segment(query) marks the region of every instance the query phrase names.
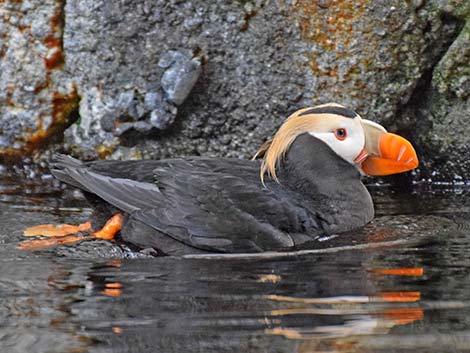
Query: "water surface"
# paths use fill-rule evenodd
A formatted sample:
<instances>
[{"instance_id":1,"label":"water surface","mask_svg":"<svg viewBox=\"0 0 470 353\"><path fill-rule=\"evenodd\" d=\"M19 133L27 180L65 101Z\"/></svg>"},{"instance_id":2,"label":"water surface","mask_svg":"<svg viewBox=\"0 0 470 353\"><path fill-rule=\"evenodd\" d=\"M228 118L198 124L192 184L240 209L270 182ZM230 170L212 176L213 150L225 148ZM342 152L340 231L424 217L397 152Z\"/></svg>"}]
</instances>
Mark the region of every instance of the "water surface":
<instances>
[{"instance_id":1,"label":"water surface","mask_svg":"<svg viewBox=\"0 0 470 353\"><path fill-rule=\"evenodd\" d=\"M0 347L2 352L140 352L299 352L470 352L470 262L468 254L470 239L470 191L466 185L416 186L412 192L397 193L386 187L371 186L376 206L377 219L362 231L323 241L317 251L281 255L173 258L169 257L154 258L145 252L135 252L125 246L103 241L90 241L33 252L17 251L23 228L40 223L77 223L85 221L91 212L81 195L72 189L65 189L48 177L41 180L4 176L0 181Z\"/></svg>"}]
</instances>

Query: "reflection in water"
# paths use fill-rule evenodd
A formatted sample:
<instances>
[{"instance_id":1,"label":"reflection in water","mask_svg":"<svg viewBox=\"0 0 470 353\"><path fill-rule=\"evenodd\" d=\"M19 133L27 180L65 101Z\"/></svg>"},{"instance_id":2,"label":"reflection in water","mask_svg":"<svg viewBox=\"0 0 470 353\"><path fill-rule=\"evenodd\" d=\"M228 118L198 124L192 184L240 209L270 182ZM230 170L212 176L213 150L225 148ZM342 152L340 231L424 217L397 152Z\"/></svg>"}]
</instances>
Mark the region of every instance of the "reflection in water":
<instances>
[{"instance_id":1,"label":"reflection in water","mask_svg":"<svg viewBox=\"0 0 470 353\"><path fill-rule=\"evenodd\" d=\"M76 294L81 288L69 280L71 273L67 268L46 259L38 259L33 267L29 262L20 261L3 263L0 284L0 314L1 320L0 339L1 352L56 352L71 353L86 352L93 341L81 332L79 326L71 322L70 307L76 299Z\"/></svg>"},{"instance_id":2,"label":"reflection in water","mask_svg":"<svg viewBox=\"0 0 470 353\"><path fill-rule=\"evenodd\" d=\"M121 296L122 292L122 284L118 282L114 282L110 283L105 283L105 288L101 293L108 296L115 297Z\"/></svg>"},{"instance_id":3,"label":"reflection in water","mask_svg":"<svg viewBox=\"0 0 470 353\"><path fill-rule=\"evenodd\" d=\"M378 218L364 230L324 241L318 251L293 254L253 256L223 256L184 258L145 258L145 253L135 253L120 244L94 240L55 247L47 251L27 252L16 250L25 227L41 223L83 223L89 218L89 210L81 197L68 189L63 191L49 181L39 185L14 180L0 185L0 267L0 347L2 352L88 352L92 353L173 352L264 352L295 353L328 352L421 352L470 351L470 261L468 257L470 197L466 195L425 193L414 195L382 194L382 188L375 191Z\"/></svg>"},{"instance_id":4,"label":"reflection in water","mask_svg":"<svg viewBox=\"0 0 470 353\"><path fill-rule=\"evenodd\" d=\"M421 300L421 292L403 291L405 292L382 292L369 296L351 296L307 298L298 298L273 295L267 296L266 299L285 303L291 303L291 307L271 311L270 316L275 318L276 326L265 330L266 334L280 335L289 339L303 341L299 348L299 352L313 351L321 346L322 352L352 352L362 348L361 340L371 335L386 334L396 325L405 325L424 319L424 310L419 306L396 306L396 303L415 303ZM395 269L376 269L363 271L384 275L423 276L423 268L397 268ZM289 321L296 321L295 317L301 318L302 327L289 326ZM332 318L338 318L339 323L331 324ZM282 321L285 317L287 325ZM324 316L328 320L321 320Z\"/></svg>"},{"instance_id":5,"label":"reflection in water","mask_svg":"<svg viewBox=\"0 0 470 353\"><path fill-rule=\"evenodd\" d=\"M369 270L373 273L381 275L386 275L407 276L421 276L425 273L422 267L418 267L420 268L390 268L392 269L386 268L377 268Z\"/></svg>"},{"instance_id":6,"label":"reflection in water","mask_svg":"<svg viewBox=\"0 0 470 353\"><path fill-rule=\"evenodd\" d=\"M85 326L88 336L97 342L107 341L113 352L145 352L148 347L164 349L171 352L186 345L196 351L204 351L209 348L218 352L228 352L246 349L246 341L261 350L272 346L275 335L289 339L281 344L279 351L290 352L300 351L316 342L325 349L326 342L335 346L335 351L347 341L349 351L358 344L361 338L369 335L386 334L396 325L407 325L423 319L423 310L419 304L421 296L420 291L382 291L382 282L390 279L369 268L367 259L354 253L345 253L342 260L333 264L331 256L321 256L315 259L295 259L266 262L231 260L217 262L219 268L215 272L212 260L181 260L166 258L150 261L123 261L94 266L87 277L99 293L109 297L111 301L100 301L100 305L93 304L94 298L75 304L74 311L79 317L73 318ZM341 273L330 271L334 268L340 268L349 272L348 280L340 281ZM285 294L292 293L322 295L315 297L293 297ZM97 312L90 313L89 308L99 311L101 319L96 321ZM299 264L307 265L304 272L299 272ZM377 257L371 256L369 260L377 264ZM393 279L399 270L391 269ZM329 296L333 293L346 295L340 296ZM351 344L351 337L355 338L355 344Z\"/></svg>"}]
</instances>

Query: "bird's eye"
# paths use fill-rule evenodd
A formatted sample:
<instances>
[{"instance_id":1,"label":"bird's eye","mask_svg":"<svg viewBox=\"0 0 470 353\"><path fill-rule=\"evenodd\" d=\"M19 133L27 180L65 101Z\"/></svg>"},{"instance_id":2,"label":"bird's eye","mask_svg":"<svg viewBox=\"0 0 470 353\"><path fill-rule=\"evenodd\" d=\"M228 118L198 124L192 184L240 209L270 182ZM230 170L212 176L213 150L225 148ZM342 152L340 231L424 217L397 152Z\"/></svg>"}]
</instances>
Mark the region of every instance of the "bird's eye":
<instances>
[{"instance_id":1,"label":"bird's eye","mask_svg":"<svg viewBox=\"0 0 470 353\"><path fill-rule=\"evenodd\" d=\"M340 129L335 130L334 135L335 133L335 137L339 140L342 141L346 139L347 135L346 129L342 128L338 128Z\"/></svg>"}]
</instances>

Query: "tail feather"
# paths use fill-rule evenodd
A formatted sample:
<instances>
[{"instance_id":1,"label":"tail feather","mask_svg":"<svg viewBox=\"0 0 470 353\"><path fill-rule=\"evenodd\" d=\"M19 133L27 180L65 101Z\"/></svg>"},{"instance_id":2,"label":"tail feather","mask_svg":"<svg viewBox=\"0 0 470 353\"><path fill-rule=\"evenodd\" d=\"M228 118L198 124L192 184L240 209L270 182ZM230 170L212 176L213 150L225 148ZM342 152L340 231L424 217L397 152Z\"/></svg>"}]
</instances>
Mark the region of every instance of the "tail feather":
<instances>
[{"instance_id":1,"label":"tail feather","mask_svg":"<svg viewBox=\"0 0 470 353\"><path fill-rule=\"evenodd\" d=\"M82 161L66 155L58 154L53 157L52 163L53 169L51 169L51 173L59 180L65 183L83 190L88 191L83 185L70 175L72 170L80 169L86 167Z\"/></svg>"},{"instance_id":2,"label":"tail feather","mask_svg":"<svg viewBox=\"0 0 470 353\"><path fill-rule=\"evenodd\" d=\"M61 154L58 154L53 157L52 162L53 166L58 169L71 168L80 168L84 166L83 162L79 160L69 156Z\"/></svg>"}]
</instances>

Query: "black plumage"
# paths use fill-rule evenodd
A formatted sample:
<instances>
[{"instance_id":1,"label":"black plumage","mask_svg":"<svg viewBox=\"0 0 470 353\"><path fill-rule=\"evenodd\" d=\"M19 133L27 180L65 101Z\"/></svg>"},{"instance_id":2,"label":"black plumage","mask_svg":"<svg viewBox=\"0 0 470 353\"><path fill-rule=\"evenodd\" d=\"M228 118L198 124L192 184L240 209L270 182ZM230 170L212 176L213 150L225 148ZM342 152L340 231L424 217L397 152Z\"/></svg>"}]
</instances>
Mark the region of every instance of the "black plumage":
<instances>
[{"instance_id":1,"label":"black plumage","mask_svg":"<svg viewBox=\"0 0 470 353\"><path fill-rule=\"evenodd\" d=\"M340 233L363 226L373 218L373 205L369 194L360 179L360 174L357 168L336 155L323 141L305 133L296 138L285 155L279 167L279 183L269 179L263 184L260 179L260 161L199 157L153 161L111 161L81 162L70 157L58 156L53 173L58 179L99 197L107 205L119 209L128 216L120 235L126 241L141 247L153 247L167 254L183 254L199 252L255 252L290 249L302 246L314 240L320 235Z\"/></svg>"},{"instance_id":2,"label":"black plumage","mask_svg":"<svg viewBox=\"0 0 470 353\"><path fill-rule=\"evenodd\" d=\"M316 107L308 109L298 115L301 116L315 114L333 114L344 117L349 118L354 118L358 116L358 114L352 110L343 107L337 106L323 106L319 107Z\"/></svg>"}]
</instances>

